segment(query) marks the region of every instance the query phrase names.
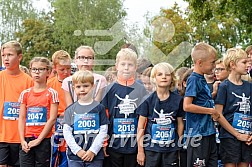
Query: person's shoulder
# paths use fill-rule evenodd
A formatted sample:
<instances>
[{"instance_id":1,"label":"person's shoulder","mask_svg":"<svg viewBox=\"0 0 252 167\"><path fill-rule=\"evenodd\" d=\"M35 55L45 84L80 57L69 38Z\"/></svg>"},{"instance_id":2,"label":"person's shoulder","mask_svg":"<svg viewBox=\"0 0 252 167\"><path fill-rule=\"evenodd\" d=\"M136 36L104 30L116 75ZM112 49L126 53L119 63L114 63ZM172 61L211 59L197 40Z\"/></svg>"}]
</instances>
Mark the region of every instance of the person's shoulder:
<instances>
[{"instance_id":1,"label":"person's shoulder","mask_svg":"<svg viewBox=\"0 0 252 167\"><path fill-rule=\"evenodd\" d=\"M65 82L72 81L72 76L70 76L66 78L62 81Z\"/></svg>"},{"instance_id":2,"label":"person's shoulder","mask_svg":"<svg viewBox=\"0 0 252 167\"><path fill-rule=\"evenodd\" d=\"M57 78L55 75L54 77L50 78L47 82L47 84L51 84L55 82Z\"/></svg>"},{"instance_id":3,"label":"person's shoulder","mask_svg":"<svg viewBox=\"0 0 252 167\"><path fill-rule=\"evenodd\" d=\"M102 75L97 73L93 73L94 78L99 79L105 79L106 81L106 78Z\"/></svg>"},{"instance_id":4,"label":"person's shoulder","mask_svg":"<svg viewBox=\"0 0 252 167\"><path fill-rule=\"evenodd\" d=\"M32 87L27 89L26 89L22 91L20 95L24 95L24 94L32 92Z\"/></svg>"},{"instance_id":5,"label":"person's shoulder","mask_svg":"<svg viewBox=\"0 0 252 167\"><path fill-rule=\"evenodd\" d=\"M178 99L183 99L183 97L179 94L173 91L170 91L170 95L175 98Z\"/></svg>"}]
</instances>

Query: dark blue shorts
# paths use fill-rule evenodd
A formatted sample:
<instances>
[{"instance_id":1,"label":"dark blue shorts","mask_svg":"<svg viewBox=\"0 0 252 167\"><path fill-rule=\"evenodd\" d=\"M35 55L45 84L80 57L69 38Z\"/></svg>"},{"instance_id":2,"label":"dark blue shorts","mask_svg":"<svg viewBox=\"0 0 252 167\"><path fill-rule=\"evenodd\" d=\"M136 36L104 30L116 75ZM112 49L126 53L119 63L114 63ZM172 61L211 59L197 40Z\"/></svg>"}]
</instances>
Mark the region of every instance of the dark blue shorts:
<instances>
[{"instance_id":1,"label":"dark blue shorts","mask_svg":"<svg viewBox=\"0 0 252 167\"><path fill-rule=\"evenodd\" d=\"M223 164L224 163L234 163L245 162L249 163L252 162L252 145L249 146L245 144L245 142L240 141L236 139L227 138L225 139L220 139L220 156Z\"/></svg>"}]
</instances>

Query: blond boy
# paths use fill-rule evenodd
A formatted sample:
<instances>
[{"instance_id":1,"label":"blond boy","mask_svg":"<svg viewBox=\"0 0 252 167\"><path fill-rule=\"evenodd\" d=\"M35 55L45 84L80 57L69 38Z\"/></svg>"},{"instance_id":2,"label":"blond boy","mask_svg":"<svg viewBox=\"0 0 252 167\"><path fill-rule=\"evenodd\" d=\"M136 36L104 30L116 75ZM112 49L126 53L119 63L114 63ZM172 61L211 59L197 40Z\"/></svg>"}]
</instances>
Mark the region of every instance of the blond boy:
<instances>
[{"instance_id":1,"label":"blond boy","mask_svg":"<svg viewBox=\"0 0 252 167\"><path fill-rule=\"evenodd\" d=\"M16 41L11 41L4 43L1 47L1 55L3 64L6 68L6 70L0 72L0 88L1 92L0 97L0 167L7 167L7 165L12 166L19 165L19 161L18 156L19 152L20 140L18 130L18 122L17 120L19 115L20 103L18 103L18 99L21 92L27 88L32 87L33 83L31 77L26 74L19 69L19 67L22 57L22 47L20 43Z\"/></svg>"},{"instance_id":2,"label":"blond boy","mask_svg":"<svg viewBox=\"0 0 252 167\"><path fill-rule=\"evenodd\" d=\"M125 48L120 50L117 55L116 58L117 81L107 86L105 96L102 101L102 104L106 107L109 118L110 123L108 131L108 135L110 136L106 152L107 151L105 155L108 154L108 162L112 163L104 166L123 167L135 167L137 164L136 156L137 158L137 144L133 141L136 140L137 124L137 118L136 109L139 105L142 99L147 93L143 85L135 81L135 77L137 66L137 56L135 52L129 48Z\"/></svg>"}]
</instances>

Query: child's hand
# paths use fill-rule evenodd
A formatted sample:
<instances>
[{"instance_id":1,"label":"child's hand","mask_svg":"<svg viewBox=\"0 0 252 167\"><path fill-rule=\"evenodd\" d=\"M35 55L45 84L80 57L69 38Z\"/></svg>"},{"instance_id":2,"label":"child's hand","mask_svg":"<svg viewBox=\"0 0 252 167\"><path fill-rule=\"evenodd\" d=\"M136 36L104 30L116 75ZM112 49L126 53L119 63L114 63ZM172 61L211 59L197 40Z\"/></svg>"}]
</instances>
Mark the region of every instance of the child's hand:
<instances>
[{"instance_id":1,"label":"child's hand","mask_svg":"<svg viewBox=\"0 0 252 167\"><path fill-rule=\"evenodd\" d=\"M251 145L252 143L252 137L251 135L246 143L247 145Z\"/></svg>"},{"instance_id":2,"label":"child's hand","mask_svg":"<svg viewBox=\"0 0 252 167\"><path fill-rule=\"evenodd\" d=\"M40 139L36 138L38 139L33 140L28 143L28 147L31 148L36 146L40 144L41 143L41 139Z\"/></svg>"},{"instance_id":3,"label":"child's hand","mask_svg":"<svg viewBox=\"0 0 252 167\"><path fill-rule=\"evenodd\" d=\"M137 157L137 161L140 166L144 166L145 159L145 155L144 152L138 152Z\"/></svg>"},{"instance_id":4,"label":"child's hand","mask_svg":"<svg viewBox=\"0 0 252 167\"><path fill-rule=\"evenodd\" d=\"M107 153L106 148L108 147L103 147L104 156L107 157L110 155L108 154Z\"/></svg>"},{"instance_id":5,"label":"child's hand","mask_svg":"<svg viewBox=\"0 0 252 167\"><path fill-rule=\"evenodd\" d=\"M251 140L249 135L247 134L241 134L239 133L236 137L237 139L241 141L250 142Z\"/></svg>"},{"instance_id":6,"label":"child's hand","mask_svg":"<svg viewBox=\"0 0 252 167\"><path fill-rule=\"evenodd\" d=\"M77 156L83 160L83 158L86 152L82 149L77 152Z\"/></svg>"},{"instance_id":7,"label":"child's hand","mask_svg":"<svg viewBox=\"0 0 252 167\"><path fill-rule=\"evenodd\" d=\"M21 142L22 150L27 153L29 152L30 148L29 149L28 145L26 141L22 141L24 142Z\"/></svg>"},{"instance_id":8,"label":"child's hand","mask_svg":"<svg viewBox=\"0 0 252 167\"><path fill-rule=\"evenodd\" d=\"M95 155L92 151L88 150L84 156L83 155L83 160L86 161L87 161L91 162L93 159Z\"/></svg>"}]
</instances>

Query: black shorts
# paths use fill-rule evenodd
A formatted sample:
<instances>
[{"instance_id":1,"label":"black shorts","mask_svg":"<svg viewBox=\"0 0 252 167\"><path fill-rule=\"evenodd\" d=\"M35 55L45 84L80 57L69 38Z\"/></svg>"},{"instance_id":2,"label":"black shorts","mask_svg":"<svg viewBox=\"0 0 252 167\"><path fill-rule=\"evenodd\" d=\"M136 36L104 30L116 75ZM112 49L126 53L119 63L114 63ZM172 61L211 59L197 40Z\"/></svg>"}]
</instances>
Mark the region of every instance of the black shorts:
<instances>
[{"instance_id":1,"label":"black shorts","mask_svg":"<svg viewBox=\"0 0 252 167\"><path fill-rule=\"evenodd\" d=\"M236 139L227 138L225 139L220 139L220 156L223 164L224 163L233 163L248 162L246 163L252 162L252 145L249 146L245 144L245 142L240 141Z\"/></svg>"},{"instance_id":2,"label":"black shorts","mask_svg":"<svg viewBox=\"0 0 252 167\"><path fill-rule=\"evenodd\" d=\"M145 167L165 167L179 167L178 155L178 151L172 152L164 153L149 151L146 150L145 153L146 158Z\"/></svg>"},{"instance_id":3,"label":"black shorts","mask_svg":"<svg viewBox=\"0 0 252 167\"><path fill-rule=\"evenodd\" d=\"M8 143L0 142L0 165L6 165L15 166L19 166L19 158L18 154L19 156L20 143Z\"/></svg>"},{"instance_id":4,"label":"black shorts","mask_svg":"<svg viewBox=\"0 0 252 167\"><path fill-rule=\"evenodd\" d=\"M190 143L188 144L187 151L187 167L198 166L217 167L218 161L217 149L216 142L215 134L208 136L202 136L201 140L200 141L198 136L197 138L197 141L193 142L193 140L196 140L196 139L190 138Z\"/></svg>"},{"instance_id":5,"label":"black shorts","mask_svg":"<svg viewBox=\"0 0 252 167\"><path fill-rule=\"evenodd\" d=\"M40 167L50 167L51 148L51 140L50 138L46 138L42 140L40 144L30 149L28 153L24 152L21 148L20 153L20 167L35 167L33 166ZM30 141L34 140L34 138L30 137L32 138L25 138L25 139L27 143Z\"/></svg>"},{"instance_id":6,"label":"black shorts","mask_svg":"<svg viewBox=\"0 0 252 167\"><path fill-rule=\"evenodd\" d=\"M104 166L108 167L137 167L139 166L137 162L137 156L136 152L135 154L124 154L116 152L112 150L108 149L107 152L109 155L109 157L107 157L107 161L111 162L109 163L110 166L106 166L109 164L104 164Z\"/></svg>"}]
</instances>

